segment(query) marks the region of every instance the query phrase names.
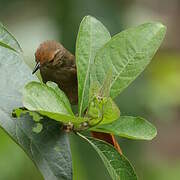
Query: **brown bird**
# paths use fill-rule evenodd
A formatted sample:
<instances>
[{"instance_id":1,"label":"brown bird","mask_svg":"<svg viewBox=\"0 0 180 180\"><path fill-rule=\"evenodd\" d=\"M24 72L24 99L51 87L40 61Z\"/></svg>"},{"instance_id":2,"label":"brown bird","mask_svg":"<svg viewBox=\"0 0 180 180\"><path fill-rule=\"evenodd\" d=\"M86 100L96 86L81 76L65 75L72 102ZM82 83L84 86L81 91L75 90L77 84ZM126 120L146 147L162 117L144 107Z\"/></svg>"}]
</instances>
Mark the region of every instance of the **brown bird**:
<instances>
[{"instance_id":1,"label":"brown bird","mask_svg":"<svg viewBox=\"0 0 180 180\"><path fill-rule=\"evenodd\" d=\"M35 54L36 65L32 73L34 74L38 69L40 69L40 73L42 77L43 82L45 83L48 81L52 81L58 84L59 88L63 90L69 99L72 105L73 104L77 104L78 102L78 92L77 73L75 60L75 56L73 55L59 43L55 41L45 41L39 46ZM118 150L121 155L123 153L122 152L114 136L106 133L92 132L93 137L103 140L111 144Z\"/></svg>"}]
</instances>

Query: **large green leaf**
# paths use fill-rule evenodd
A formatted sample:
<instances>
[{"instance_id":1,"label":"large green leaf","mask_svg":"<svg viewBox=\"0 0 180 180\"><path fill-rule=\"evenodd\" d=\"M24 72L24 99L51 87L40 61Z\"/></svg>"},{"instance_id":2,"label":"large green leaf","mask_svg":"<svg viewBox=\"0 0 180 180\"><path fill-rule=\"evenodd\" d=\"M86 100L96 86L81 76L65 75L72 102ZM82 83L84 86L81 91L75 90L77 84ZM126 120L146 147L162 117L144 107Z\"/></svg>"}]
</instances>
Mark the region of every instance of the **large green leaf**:
<instances>
[{"instance_id":1,"label":"large green leaf","mask_svg":"<svg viewBox=\"0 0 180 180\"><path fill-rule=\"evenodd\" d=\"M79 103L78 102L79 113L80 117L86 108L88 104L89 95L90 79L90 74L91 68L93 64L96 53L106 42L110 40L110 35L108 31L101 22L100 22L96 19L90 16L85 16L80 25L76 43L76 63L77 67L78 85L78 97Z\"/></svg>"},{"instance_id":2,"label":"large green leaf","mask_svg":"<svg viewBox=\"0 0 180 180\"><path fill-rule=\"evenodd\" d=\"M71 109L71 106L68 99L64 93L64 92L60 90L56 84L52 82L48 82L47 85L42 83L36 82L29 82L25 87L23 93L23 104L28 110L32 111L36 111L43 115L60 122L66 123L71 122L76 125L78 125L83 122L87 120L86 118L78 117L74 116L74 115Z\"/></svg>"},{"instance_id":3,"label":"large green leaf","mask_svg":"<svg viewBox=\"0 0 180 180\"><path fill-rule=\"evenodd\" d=\"M115 135L132 139L146 140L150 140L154 138L156 136L157 132L155 127L150 123L144 119L139 117L123 116L122 115L119 119L109 124L100 125L93 128L91 130L100 132L111 133Z\"/></svg>"},{"instance_id":4,"label":"large green leaf","mask_svg":"<svg viewBox=\"0 0 180 180\"><path fill-rule=\"evenodd\" d=\"M45 180L57 180L61 179L66 180L72 180L72 170L70 149L68 140L67 135L60 131L59 124L54 121L46 119L41 122L43 128L41 132L37 134L33 132L33 128L38 124L32 120L31 116L26 115L18 119L12 117L12 110L18 107L22 107L22 91L26 83L33 81L39 81L35 76L32 76L32 72L19 55L10 49L4 46L0 48L0 80L1 78L0 87L0 126L13 138L16 143L20 145L29 156L36 165L43 175ZM6 31L7 35L5 35L0 33L0 38L3 43L7 41L3 41L3 37L8 38L9 46L10 46L12 41L12 47L14 47L14 38Z\"/></svg>"},{"instance_id":5,"label":"large green leaf","mask_svg":"<svg viewBox=\"0 0 180 180\"><path fill-rule=\"evenodd\" d=\"M24 150L35 163L38 168L42 174L45 180L72 180L72 163L68 136L62 131L60 129L59 123L58 123L47 118L43 118L38 122L34 123L33 119L28 115L24 115L17 119L14 119L15 123L14 131L16 132L15 136L13 137L17 143L21 145ZM38 130L34 129L39 126L37 125L42 125L42 129Z\"/></svg>"},{"instance_id":6,"label":"large green leaf","mask_svg":"<svg viewBox=\"0 0 180 180\"><path fill-rule=\"evenodd\" d=\"M113 180L137 180L137 177L133 168L129 162L124 155L121 155L114 147L107 143L101 140L95 139L90 137L86 137L81 134L78 133L78 135L84 139L90 144L92 145L92 146L97 152L101 158L110 175Z\"/></svg>"},{"instance_id":7,"label":"large green leaf","mask_svg":"<svg viewBox=\"0 0 180 180\"><path fill-rule=\"evenodd\" d=\"M35 110L47 111L51 112L65 114L74 116L73 115L73 113L71 109L70 104L68 101L67 97L63 94L65 93L59 89L55 90L57 89L52 88L52 86L49 86L45 84L37 82L30 82L24 87L23 94L23 104L28 110L37 111ZM54 84L53 82L49 82L49 84Z\"/></svg>"},{"instance_id":8,"label":"large green leaf","mask_svg":"<svg viewBox=\"0 0 180 180\"><path fill-rule=\"evenodd\" d=\"M147 23L142 25L132 28L126 30L116 35L100 49L97 53L94 61L95 63L94 68L96 69L93 75L94 82L97 81L101 84L110 67L112 69L113 77L111 84L111 89L110 94L112 98L116 97L119 94L141 73L148 64L156 52L160 45L165 35L166 29L161 23Z\"/></svg>"}]
</instances>

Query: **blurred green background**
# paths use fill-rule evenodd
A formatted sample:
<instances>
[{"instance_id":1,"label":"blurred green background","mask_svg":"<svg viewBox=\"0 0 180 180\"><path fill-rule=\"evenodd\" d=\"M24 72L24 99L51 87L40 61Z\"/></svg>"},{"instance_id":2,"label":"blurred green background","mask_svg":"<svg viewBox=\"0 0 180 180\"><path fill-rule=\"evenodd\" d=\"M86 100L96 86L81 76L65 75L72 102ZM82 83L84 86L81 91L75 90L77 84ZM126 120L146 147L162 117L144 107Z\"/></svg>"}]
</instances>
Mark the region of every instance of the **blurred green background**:
<instances>
[{"instance_id":1,"label":"blurred green background","mask_svg":"<svg viewBox=\"0 0 180 180\"><path fill-rule=\"evenodd\" d=\"M27 63L33 68L34 62L34 53L39 44L43 41L49 39L59 40L67 49L74 53L76 36L78 31L79 23L84 16L89 14L99 19L110 31L113 35L128 27L140 24L149 21L160 21L166 25L168 30L165 41L151 63L141 76L126 89L116 100L123 115L136 115L143 116L156 125L158 131L158 135L154 140L149 142L141 141L136 141L119 138L118 139L124 153L135 167L140 180L180 180L180 174L180 85L179 81L180 77L180 43L179 39L180 29L180 0L150 0L68 0L26 0L0 0L0 20L14 35L20 43L24 51L24 56ZM0 180L41 180L42 177L36 168L23 151L0 129ZM74 180L109 180L110 178L100 159L91 147L86 143L79 141L78 136L70 135L71 144L73 155L74 174L75 174Z\"/></svg>"}]
</instances>

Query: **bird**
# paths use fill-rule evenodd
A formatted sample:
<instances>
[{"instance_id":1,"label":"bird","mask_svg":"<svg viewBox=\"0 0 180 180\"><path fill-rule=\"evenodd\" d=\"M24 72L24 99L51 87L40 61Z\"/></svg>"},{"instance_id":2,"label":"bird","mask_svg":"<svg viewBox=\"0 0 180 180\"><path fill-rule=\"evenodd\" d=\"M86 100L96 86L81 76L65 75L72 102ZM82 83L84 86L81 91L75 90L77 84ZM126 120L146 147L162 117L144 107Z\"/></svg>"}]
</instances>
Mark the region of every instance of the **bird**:
<instances>
[{"instance_id":1,"label":"bird","mask_svg":"<svg viewBox=\"0 0 180 180\"><path fill-rule=\"evenodd\" d=\"M37 70L40 70L41 77L43 82L46 83L47 81L51 81L56 83L61 90L65 93L69 100L72 105L77 105L78 103L78 87L77 72L75 56L70 52L60 43L53 40L49 40L42 42L37 49L35 53L35 58L36 64L33 71L32 70L32 74L36 73ZM91 133L93 137L107 142L114 146L121 155L123 153L122 152L120 147L117 141L114 136L114 135L106 133L92 131Z\"/></svg>"}]
</instances>

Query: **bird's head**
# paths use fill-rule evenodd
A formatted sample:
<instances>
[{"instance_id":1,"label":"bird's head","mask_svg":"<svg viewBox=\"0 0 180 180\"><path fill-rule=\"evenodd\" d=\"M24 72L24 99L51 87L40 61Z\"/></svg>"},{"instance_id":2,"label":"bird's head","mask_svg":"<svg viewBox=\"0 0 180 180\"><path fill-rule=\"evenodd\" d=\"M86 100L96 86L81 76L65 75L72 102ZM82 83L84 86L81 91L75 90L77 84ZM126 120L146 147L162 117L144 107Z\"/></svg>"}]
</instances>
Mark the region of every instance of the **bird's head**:
<instances>
[{"instance_id":1,"label":"bird's head","mask_svg":"<svg viewBox=\"0 0 180 180\"><path fill-rule=\"evenodd\" d=\"M32 73L33 75L40 67L44 66L49 63L53 63L53 61L54 61L57 54L65 48L61 45L61 44L57 42L52 40L53 41L47 40L49 41L46 41L40 44L37 50L36 51L35 56L36 64Z\"/></svg>"}]
</instances>

